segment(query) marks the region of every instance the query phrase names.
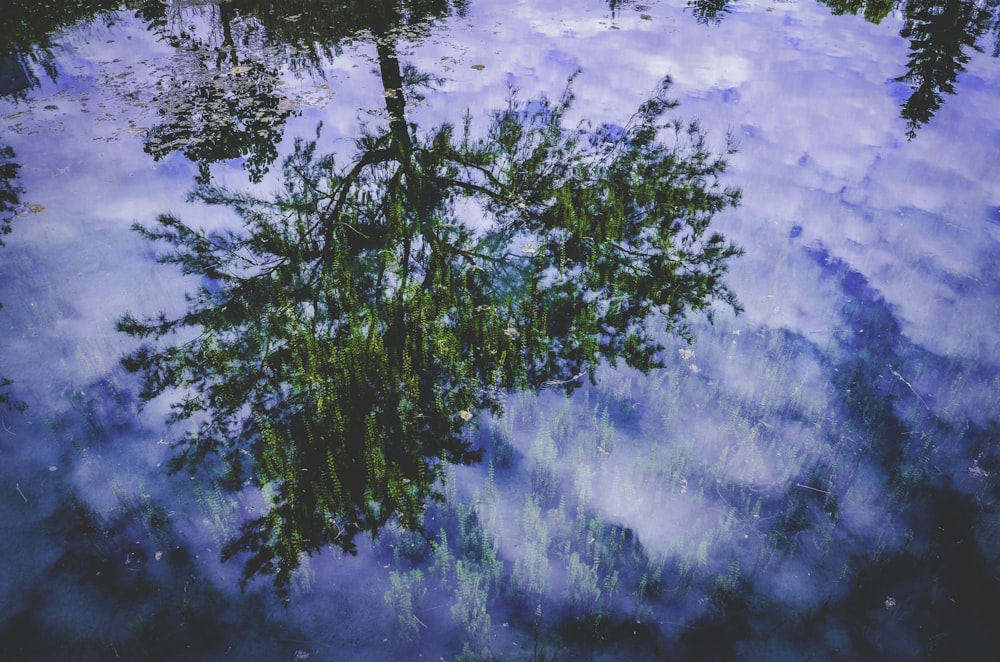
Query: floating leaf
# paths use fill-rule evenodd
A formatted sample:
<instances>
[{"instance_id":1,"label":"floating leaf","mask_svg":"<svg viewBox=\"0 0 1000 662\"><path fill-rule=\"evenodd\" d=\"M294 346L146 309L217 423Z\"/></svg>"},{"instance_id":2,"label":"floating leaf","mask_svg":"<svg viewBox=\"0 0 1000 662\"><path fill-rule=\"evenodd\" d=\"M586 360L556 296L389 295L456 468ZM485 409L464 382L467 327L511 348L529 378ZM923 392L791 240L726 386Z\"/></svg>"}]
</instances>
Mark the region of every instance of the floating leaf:
<instances>
[{"instance_id":1,"label":"floating leaf","mask_svg":"<svg viewBox=\"0 0 1000 662\"><path fill-rule=\"evenodd\" d=\"M251 70L250 66L241 65L231 68L230 72L234 74L240 74L245 73Z\"/></svg>"},{"instance_id":2,"label":"floating leaf","mask_svg":"<svg viewBox=\"0 0 1000 662\"><path fill-rule=\"evenodd\" d=\"M481 71L485 69L485 65L483 64L475 64L470 67L473 69Z\"/></svg>"}]
</instances>

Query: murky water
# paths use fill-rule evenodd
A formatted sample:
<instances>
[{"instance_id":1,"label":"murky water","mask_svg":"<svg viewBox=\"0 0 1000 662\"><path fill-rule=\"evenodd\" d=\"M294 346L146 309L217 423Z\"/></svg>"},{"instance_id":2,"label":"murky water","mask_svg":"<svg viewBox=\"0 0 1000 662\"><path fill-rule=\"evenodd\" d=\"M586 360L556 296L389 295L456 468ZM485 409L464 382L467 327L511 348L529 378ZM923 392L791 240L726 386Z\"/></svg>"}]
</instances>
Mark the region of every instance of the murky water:
<instances>
[{"instance_id":1,"label":"murky water","mask_svg":"<svg viewBox=\"0 0 1000 662\"><path fill-rule=\"evenodd\" d=\"M998 643L995 608L1000 602L1000 359L1000 150L998 18L994 5L951 0L875 5L829 2L586 2L500 3L296 3L283 9L256 2L84 3L47 9L12 2L2 30L0 304L0 434L3 549L0 656L6 659L860 659L991 659ZM649 325L662 367L586 363L586 323L639 300L638 289L610 304L587 274L609 268L595 227L543 235L564 240L562 260L511 286L495 261L524 270L560 248L533 242L531 219L545 217L558 189L613 217L615 193L657 191L637 174L613 186L594 174L637 146L637 111L669 76L670 119L698 122L711 155L736 145L718 186L741 190L740 204L713 210L710 228L743 249L721 278L744 310L738 314L700 280L715 320L689 312L693 343ZM395 218L386 200L426 200L403 181L446 182L452 191L419 219L463 253L436 272L432 234L411 243L431 308L408 308L400 336L436 339L426 357L402 340L399 352L442 387L425 398L419 381L357 382L340 397L287 371L356 375L328 357L347 356L365 369L383 354L335 338L369 322L393 354L393 324L376 325L379 297L335 320L331 301L294 299L292 284L239 313L201 317L150 347L208 347L159 391L120 365L143 341L118 330L124 315L177 317L231 290L269 256L304 252L302 282L347 259L366 267L325 289L329 299L373 290L405 300L410 257L356 223L325 236L268 234L252 219L312 218L320 208ZM247 396L231 407L231 455L251 458L242 473L214 455L169 474L174 442L219 414L226 391L206 410L167 426L172 402L236 375L256 375L248 355L284 377L243 383ZM486 140L500 111L512 108L508 129L546 123L571 80L575 98L560 122L561 140L577 134L587 166L549 189L544 178L578 162L561 152L546 162L478 153L460 140L467 114L470 140ZM166 213L213 239L253 235L230 270L159 263L169 244L140 235ZM282 167L298 141L316 140L315 155L333 155L342 176L365 158L373 172L347 206L307 192L312 180ZM366 454L354 468L351 440L376 438L395 449L397 423L436 450L426 466L401 450L382 468ZM331 400L361 421L342 457L308 455L334 426ZM384 474L386 493L359 479L359 512L315 486ZM288 446L271 440L288 406L320 421ZM310 204L239 216L249 198L273 202L291 181ZM260 545L219 552L268 512L282 517ZM450 170L431 160L430 136L444 124L455 126ZM600 331L604 357L628 354L611 325ZM285 361L281 352L305 336L331 341ZM246 566L260 550L280 550L241 586ZM556 348L548 362L529 348L535 332ZM325 335L295 331L327 310ZM692 193L672 214L702 213ZM434 326L422 315L455 295ZM483 235L512 253L481 254ZM529 302L530 283L559 294ZM558 317L569 309L573 327L558 337ZM491 221L521 218L493 236ZM341 552L353 525L356 556ZM336 509L292 507L311 499ZM609 288L628 282L626 264ZM523 368L503 357L532 356Z\"/></svg>"}]
</instances>

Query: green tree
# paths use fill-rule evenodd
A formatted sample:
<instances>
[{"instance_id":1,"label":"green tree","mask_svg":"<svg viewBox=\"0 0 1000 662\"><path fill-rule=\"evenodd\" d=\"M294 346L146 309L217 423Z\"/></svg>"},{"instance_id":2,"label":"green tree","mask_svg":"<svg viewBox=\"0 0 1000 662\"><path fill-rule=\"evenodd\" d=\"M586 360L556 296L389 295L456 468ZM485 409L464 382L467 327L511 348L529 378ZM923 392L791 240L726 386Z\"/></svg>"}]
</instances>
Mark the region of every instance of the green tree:
<instances>
[{"instance_id":1,"label":"green tree","mask_svg":"<svg viewBox=\"0 0 1000 662\"><path fill-rule=\"evenodd\" d=\"M819 0L830 7L831 12L835 15L862 15L865 20L874 24L879 24L892 10L896 5L895 0Z\"/></svg>"},{"instance_id":2,"label":"green tree","mask_svg":"<svg viewBox=\"0 0 1000 662\"><path fill-rule=\"evenodd\" d=\"M383 25L377 43L388 121L382 131L361 134L348 164L318 153L315 142L299 141L283 165L284 191L267 200L201 183L193 196L206 204L231 206L245 222L242 231L208 233L165 214L154 228L136 227L145 237L170 247L160 258L204 279L184 315L176 319L123 317L118 328L148 341L123 362L144 376L143 401L171 391L176 396L169 422L188 422L189 432L176 441L171 470L222 471L237 485L250 481L265 493L270 508L243 527L223 550L224 559L246 551L244 579L271 573L282 590L303 556L331 545L352 553L357 533L375 534L394 516L406 528L419 529L425 501L438 498L444 464L477 461L466 427L481 409L501 410L505 390L549 385L572 389L602 361L620 360L645 371L659 365L660 331L690 334L684 319L718 301L739 307L722 280L728 260L741 252L707 227L714 214L738 202L739 193L719 183L725 160L709 151L699 127L664 118L676 104L668 98L665 80L624 127L564 125L573 97L569 88L556 103L543 98L521 104L514 93L482 137L472 136L470 117L461 128L446 124L424 133L405 119L406 77L395 53L395 42ZM472 224L460 203L490 222Z\"/></svg>"}]
</instances>

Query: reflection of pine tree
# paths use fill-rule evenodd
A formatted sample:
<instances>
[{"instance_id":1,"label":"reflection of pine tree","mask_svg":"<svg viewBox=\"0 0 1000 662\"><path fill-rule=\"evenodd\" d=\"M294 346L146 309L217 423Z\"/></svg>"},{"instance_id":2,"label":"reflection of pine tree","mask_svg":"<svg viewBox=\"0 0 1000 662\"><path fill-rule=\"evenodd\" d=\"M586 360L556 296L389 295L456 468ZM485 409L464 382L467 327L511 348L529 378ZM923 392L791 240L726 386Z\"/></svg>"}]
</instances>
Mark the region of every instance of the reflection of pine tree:
<instances>
[{"instance_id":1,"label":"reflection of pine tree","mask_svg":"<svg viewBox=\"0 0 1000 662\"><path fill-rule=\"evenodd\" d=\"M17 182L21 165L14 161L15 154L12 148L4 144L0 148L0 248L3 244L3 236L11 232L11 223L18 210L22 188Z\"/></svg>"},{"instance_id":2,"label":"reflection of pine tree","mask_svg":"<svg viewBox=\"0 0 1000 662\"><path fill-rule=\"evenodd\" d=\"M970 58L969 49L981 50L977 43L990 24L992 14L977 2L966 0L911 0L906 7L906 23L900 35L910 40L910 55L907 66L907 73L895 80L909 84L914 90L902 108L901 116L908 121L908 137L913 138L917 129L928 122L943 102L943 94L955 94L954 84Z\"/></svg>"},{"instance_id":3,"label":"reflection of pine tree","mask_svg":"<svg viewBox=\"0 0 1000 662\"><path fill-rule=\"evenodd\" d=\"M408 88L387 25L373 20L388 122L383 132L360 136L355 157L346 166L316 152L316 143L299 142L283 167L285 190L272 199L259 199L203 184L194 195L205 203L232 207L246 223L241 233L205 233L166 215L142 234L173 247L162 259L204 279L182 318L122 319L122 331L154 340L126 359L127 367L144 372L146 400L171 390L181 394L169 420L190 422L195 428L177 443L172 469L215 471L217 461L235 485L251 481L262 489L271 507L225 547L224 556L249 551L245 575L274 574L278 587L286 587L301 557L331 545L353 552L356 533L376 534L392 517L409 529L420 529L424 504L439 495L442 461L461 463L479 459L464 430L478 410L500 410L505 389L557 385L572 389L604 359L647 370L660 365L655 328L687 334L686 316L719 301L738 306L721 279L737 249L707 228L714 214L738 202L738 192L719 185L724 160L708 151L699 127L663 119L672 107L665 81L624 127L564 127L573 98L569 91L557 102L511 100L481 139L448 124L423 134L404 117ZM460 200L485 220L474 227L457 211Z\"/></svg>"}]
</instances>

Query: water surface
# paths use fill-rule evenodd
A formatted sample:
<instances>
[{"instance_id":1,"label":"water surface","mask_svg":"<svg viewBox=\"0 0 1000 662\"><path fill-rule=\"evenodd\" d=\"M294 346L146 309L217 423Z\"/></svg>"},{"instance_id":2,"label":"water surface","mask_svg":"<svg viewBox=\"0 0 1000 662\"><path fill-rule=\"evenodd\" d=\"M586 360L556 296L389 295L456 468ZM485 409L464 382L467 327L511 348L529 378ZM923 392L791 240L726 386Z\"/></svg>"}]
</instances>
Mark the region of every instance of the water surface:
<instances>
[{"instance_id":1,"label":"water surface","mask_svg":"<svg viewBox=\"0 0 1000 662\"><path fill-rule=\"evenodd\" d=\"M959 0L884 6L804 2L610 4L586 3L411 3L391 31L364 22L351 9L312 2L274 11L254 3L84 4L48 16L32 7L5 39L0 107L5 181L0 269L0 375L9 380L0 410L5 544L1 649L11 659L319 658L612 659L989 659L998 642L991 606L1000 600L997 500L1000 372L1000 227L997 17L993 7ZM389 42L402 65L432 78L420 95L407 96L406 117L420 132L471 115L471 132L483 132L514 86L520 99L559 98L573 74L576 100L565 120L621 128L667 75L678 120L698 120L713 151L737 143L721 183L742 190L741 204L715 214L711 227L745 250L724 277L744 311L716 305L714 322L692 315L695 342L662 336L664 367L647 372L605 365L569 396L556 388L504 394L504 416L479 412L465 432L483 460L445 469L444 500L423 510L424 537L391 521L375 541L359 537L356 557L332 547L305 559L292 576L286 606L265 576L240 589L241 557L221 562L220 549L267 504L267 494L208 475L167 474L171 441L184 431L164 425L170 398L154 399L138 412L139 380L119 363L139 342L115 329L122 315L180 314L203 280L156 262L157 248L130 228L167 213L210 231L241 228L233 210L187 197L200 181L266 197L282 185L281 158L323 126L316 149L348 159L363 128L376 132L392 124L384 67Z\"/></svg>"}]
</instances>

